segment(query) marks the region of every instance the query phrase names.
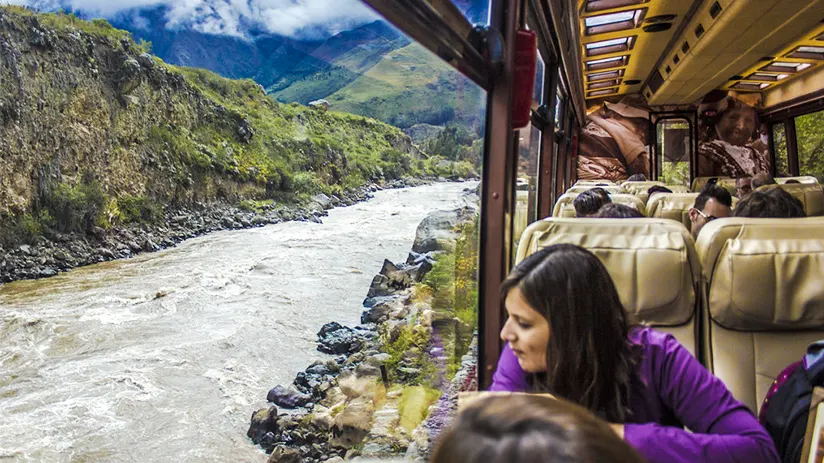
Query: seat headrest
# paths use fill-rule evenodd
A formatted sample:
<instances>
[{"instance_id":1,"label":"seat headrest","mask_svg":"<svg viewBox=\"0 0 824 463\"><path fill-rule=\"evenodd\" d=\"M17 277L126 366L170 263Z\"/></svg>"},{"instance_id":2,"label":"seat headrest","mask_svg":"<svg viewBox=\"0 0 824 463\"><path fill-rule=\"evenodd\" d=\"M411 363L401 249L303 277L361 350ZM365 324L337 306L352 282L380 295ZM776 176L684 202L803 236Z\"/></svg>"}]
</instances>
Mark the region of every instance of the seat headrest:
<instances>
[{"instance_id":1,"label":"seat headrest","mask_svg":"<svg viewBox=\"0 0 824 463\"><path fill-rule=\"evenodd\" d=\"M805 184L793 184L763 185L755 191L764 192L777 187L782 189L800 201L804 207L805 212L808 217L819 216L824 215L824 188L818 183L812 184L809 183Z\"/></svg>"},{"instance_id":2,"label":"seat headrest","mask_svg":"<svg viewBox=\"0 0 824 463\"><path fill-rule=\"evenodd\" d=\"M647 207L647 212L650 217L671 219L683 223L685 227L690 228L689 210L694 204L699 193L655 193L649 200Z\"/></svg>"},{"instance_id":3,"label":"seat headrest","mask_svg":"<svg viewBox=\"0 0 824 463\"><path fill-rule=\"evenodd\" d=\"M701 231L696 246L703 265L704 278L708 283L709 316L717 323L729 329L753 331L803 330L824 328L824 253L824 218L782 219L728 218L709 222Z\"/></svg>"},{"instance_id":4,"label":"seat headrest","mask_svg":"<svg viewBox=\"0 0 824 463\"><path fill-rule=\"evenodd\" d=\"M682 185L664 185L669 189L674 193L691 193L691 191L689 187Z\"/></svg>"},{"instance_id":5,"label":"seat headrest","mask_svg":"<svg viewBox=\"0 0 824 463\"><path fill-rule=\"evenodd\" d=\"M613 203L625 205L631 207L636 210L640 212L642 215L646 215L646 208L643 201L635 195L629 194L610 194L609 196Z\"/></svg>"},{"instance_id":6,"label":"seat headrest","mask_svg":"<svg viewBox=\"0 0 824 463\"><path fill-rule=\"evenodd\" d=\"M597 187L594 185L582 185L580 186L574 186L568 189L565 193L574 193L579 194L587 190L595 188L602 188L611 194L616 193L626 193L621 187L617 186L603 186Z\"/></svg>"},{"instance_id":7,"label":"seat headrest","mask_svg":"<svg viewBox=\"0 0 824 463\"><path fill-rule=\"evenodd\" d=\"M817 178L812 176L799 176L795 177L776 177L775 180L778 184L784 184L790 180L796 180L802 184L817 184L819 183Z\"/></svg>"},{"instance_id":8,"label":"seat headrest","mask_svg":"<svg viewBox=\"0 0 824 463\"><path fill-rule=\"evenodd\" d=\"M666 186L664 182L658 181L627 181L622 184L622 186L628 193L635 194L643 192L646 193L649 188L653 186Z\"/></svg>"},{"instance_id":9,"label":"seat headrest","mask_svg":"<svg viewBox=\"0 0 824 463\"><path fill-rule=\"evenodd\" d=\"M524 232L518 247L516 262L520 262L539 249L555 244L563 243L574 244L588 249L601 259L615 282L622 302L635 321L644 322L660 326L677 326L688 322L694 314L696 299L695 289L700 273L700 266L692 238L684 227L677 223L663 219L585 219L551 218L532 223Z\"/></svg>"},{"instance_id":10,"label":"seat headrest","mask_svg":"<svg viewBox=\"0 0 824 463\"><path fill-rule=\"evenodd\" d=\"M614 182L610 180L603 179L593 180L590 179L586 180L577 180L573 186L605 186L603 185L610 186L619 186Z\"/></svg>"},{"instance_id":11,"label":"seat headrest","mask_svg":"<svg viewBox=\"0 0 824 463\"><path fill-rule=\"evenodd\" d=\"M734 190L735 183L735 179L730 177L696 177L693 181L691 186L692 192L699 192L707 183L711 178L718 178L718 184L726 188L726 185L731 183Z\"/></svg>"}]
</instances>

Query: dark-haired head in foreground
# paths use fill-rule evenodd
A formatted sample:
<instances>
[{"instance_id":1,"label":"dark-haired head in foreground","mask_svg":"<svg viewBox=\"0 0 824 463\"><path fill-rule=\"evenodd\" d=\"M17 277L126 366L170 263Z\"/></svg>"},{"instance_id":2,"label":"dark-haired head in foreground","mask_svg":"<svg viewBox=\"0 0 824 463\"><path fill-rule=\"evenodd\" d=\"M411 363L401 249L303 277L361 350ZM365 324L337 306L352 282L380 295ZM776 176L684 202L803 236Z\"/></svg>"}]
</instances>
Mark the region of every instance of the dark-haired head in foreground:
<instances>
[{"instance_id":1,"label":"dark-haired head in foreground","mask_svg":"<svg viewBox=\"0 0 824 463\"><path fill-rule=\"evenodd\" d=\"M638 174L634 174L628 177L627 181L647 181L647 177L643 174L639 173Z\"/></svg>"},{"instance_id":2,"label":"dark-haired head in foreground","mask_svg":"<svg viewBox=\"0 0 824 463\"><path fill-rule=\"evenodd\" d=\"M605 204L597 213L594 217L599 218L643 218L644 216L634 208L621 204L609 203L611 204Z\"/></svg>"},{"instance_id":3,"label":"dark-haired head in foreground","mask_svg":"<svg viewBox=\"0 0 824 463\"><path fill-rule=\"evenodd\" d=\"M731 216L732 198L729 192L724 188L711 181L704 186L696 200L693 207L689 211L689 215L691 223L691 234L695 239L703 227L709 222L717 218L727 217Z\"/></svg>"},{"instance_id":4,"label":"dark-haired head in foreground","mask_svg":"<svg viewBox=\"0 0 824 463\"><path fill-rule=\"evenodd\" d=\"M647 190L647 192L649 197L657 193L672 193L674 192L670 189L664 186L659 185L655 185L651 187Z\"/></svg>"},{"instance_id":5,"label":"dark-haired head in foreground","mask_svg":"<svg viewBox=\"0 0 824 463\"><path fill-rule=\"evenodd\" d=\"M604 204L611 203L611 200L607 191L602 188L597 187L585 191L576 196L573 203L576 213L576 217L580 218L594 216Z\"/></svg>"},{"instance_id":6,"label":"dark-haired head in foreground","mask_svg":"<svg viewBox=\"0 0 824 463\"><path fill-rule=\"evenodd\" d=\"M734 217L769 218L800 218L806 216L802 203L796 198L779 187L774 187L764 191L756 191L752 193L745 199L739 202L734 213Z\"/></svg>"},{"instance_id":7,"label":"dark-haired head in foreground","mask_svg":"<svg viewBox=\"0 0 824 463\"><path fill-rule=\"evenodd\" d=\"M642 463L640 456L610 428L608 424L583 408L564 401L542 396L515 395L508 397L493 397L472 405L459 415L455 425L443 435L430 461L437 463Z\"/></svg>"}]
</instances>

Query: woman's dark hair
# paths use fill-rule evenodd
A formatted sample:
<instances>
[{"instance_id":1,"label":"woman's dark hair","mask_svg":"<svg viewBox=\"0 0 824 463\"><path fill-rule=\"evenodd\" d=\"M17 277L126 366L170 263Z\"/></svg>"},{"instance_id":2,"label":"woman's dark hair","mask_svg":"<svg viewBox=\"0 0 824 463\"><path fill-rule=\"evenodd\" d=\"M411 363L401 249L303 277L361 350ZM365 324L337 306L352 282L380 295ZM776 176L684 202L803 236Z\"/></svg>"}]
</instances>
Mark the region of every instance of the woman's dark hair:
<instances>
[{"instance_id":1,"label":"woman's dark hair","mask_svg":"<svg viewBox=\"0 0 824 463\"><path fill-rule=\"evenodd\" d=\"M628 177L627 181L647 181L647 178L645 174L640 173L636 173Z\"/></svg>"},{"instance_id":2,"label":"woman's dark hair","mask_svg":"<svg viewBox=\"0 0 824 463\"><path fill-rule=\"evenodd\" d=\"M773 187L766 191L754 191L746 198L738 203L733 214L734 217L767 218L801 218L806 216L802 203L796 198L779 187Z\"/></svg>"},{"instance_id":3,"label":"woman's dark hair","mask_svg":"<svg viewBox=\"0 0 824 463\"><path fill-rule=\"evenodd\" d=\"M608 192L602 188L595 187L585 191L576 196L573 201L573 205L576 212L576 217L586 217L595 214L603 205L611 202Z\"/></svg>"},{"instance_id":4,"label":"woman's dark hair","mask_svg":"<svg viewBox=\"0 0 824 463\"><path fill-rule=\"evenodd\" d=\"M484 399L466 409L458 417L455 425L442 436L430 460L433 463L507 463L514 462L549 463L643 463L643 459L604 422L582 408L568 402L543 396L527 395L514 395Z\"/></svg>"},{"instance_id":5,"label":"woman's dark hair","mask_svg":"<svg viewBox=\"0 0 824 463\"><path fill-rule=\"evenodd\" d=\"M626 205L611 203L609 204L605 204L597 213L594 217L599 218L644 218L645 216L635 209Z\"/></svg>"},{"instance_id":6,"label":"woman's dark hair","mask_svg":"<svg viewBox=\"0 0 824 463\"><path fill-rule=\"evenodd\" d=\"M514 269L502 284L501 296L504 301L511 289L519 288L526 302L547 319L550 329L550 338L547 348L547 372L528 375L534 392L546 392L580 405L611 422L622 423L627 419L630 399L630 383L636 381L634 367L637 357L636 348L628 339L630 323L613 281L605 267L595 255L580 247L567 244L558 244L543 249L529 256Z\"/></svg>"}]
</instances>

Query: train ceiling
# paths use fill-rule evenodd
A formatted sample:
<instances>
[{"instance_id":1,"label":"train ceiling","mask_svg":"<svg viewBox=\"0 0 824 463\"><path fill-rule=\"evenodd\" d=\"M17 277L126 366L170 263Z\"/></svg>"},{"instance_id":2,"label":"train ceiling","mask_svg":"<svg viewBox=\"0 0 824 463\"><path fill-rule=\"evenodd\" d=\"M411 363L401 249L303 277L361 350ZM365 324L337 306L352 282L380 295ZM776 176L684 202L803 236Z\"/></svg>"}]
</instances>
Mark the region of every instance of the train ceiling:
<instances>
[{"instance_id":1,"label":"train ceiling","mask_svg":"<svg viewBox=\"0 0 824 463\"><path fill-rule=\"evenodd\" d=\"M765 92L824 66L824 0L709 0L691 2L683 0L581 0L579 9L585 95L587 99L608 98L631 93L642 93L653 105L688 104L697 102L708 92L717 88L742 92Z\"/></svg>"}]
</instances>

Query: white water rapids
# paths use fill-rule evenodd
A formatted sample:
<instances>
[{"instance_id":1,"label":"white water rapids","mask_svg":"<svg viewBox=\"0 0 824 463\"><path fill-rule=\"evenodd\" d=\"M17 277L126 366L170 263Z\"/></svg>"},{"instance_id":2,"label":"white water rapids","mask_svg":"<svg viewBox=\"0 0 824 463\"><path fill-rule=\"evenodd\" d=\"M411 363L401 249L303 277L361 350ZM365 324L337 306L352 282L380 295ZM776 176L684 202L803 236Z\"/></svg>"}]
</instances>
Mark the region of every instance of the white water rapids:
<instances>
[{"instance_id":1,"label":"white water rapids","mask_svg":"<svg viewBox=\"0 0 824 463\"><path fill-rule=\"evenodd\" d=\"M430 211L463 205L462 190L478 183L452 183L377 192L370 201L330 211L322 223L288 222L255 229L219 232L186 241L174 249L77 269L50 279L0 285L0 461L133 462L265 462L266 456L245 437L252 411L266 406L266 391L277 384L287 384L315 359L328 357L316 351L316 332L328 321L357 325L368 286L384 260L404 261L411 247L417 225Z\"/></svg>"}]
</instances>

